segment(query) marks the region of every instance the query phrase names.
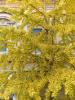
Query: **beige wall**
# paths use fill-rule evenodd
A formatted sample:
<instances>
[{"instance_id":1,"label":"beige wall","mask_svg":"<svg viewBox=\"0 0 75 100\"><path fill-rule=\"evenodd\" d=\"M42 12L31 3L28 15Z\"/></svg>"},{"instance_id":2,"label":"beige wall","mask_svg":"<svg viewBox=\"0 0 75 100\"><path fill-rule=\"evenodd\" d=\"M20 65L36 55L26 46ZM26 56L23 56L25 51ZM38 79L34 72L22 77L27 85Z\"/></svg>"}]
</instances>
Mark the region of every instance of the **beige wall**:
<instances>
[{"instance_id":1,"label":"beige wall","mask_svg":"<svg viewBox=\"0 0 75 100\"><path fill-rule=\"evenodd\" d=\"M5 0L0 0L0 4L5 4Z\"/></svg>"},{"instance_id":2,"label":"beige wall","mask_svg":"<svg viewBox=\"0 0 75 100\"><path fill-rule=\"evenodd\" d=\"M8 7L13 8L17 8L17 4L16 3L12 4L14 3L7 4L6 1L7 0L0 0L0 7Z\"/></svg>"}]
</instances>

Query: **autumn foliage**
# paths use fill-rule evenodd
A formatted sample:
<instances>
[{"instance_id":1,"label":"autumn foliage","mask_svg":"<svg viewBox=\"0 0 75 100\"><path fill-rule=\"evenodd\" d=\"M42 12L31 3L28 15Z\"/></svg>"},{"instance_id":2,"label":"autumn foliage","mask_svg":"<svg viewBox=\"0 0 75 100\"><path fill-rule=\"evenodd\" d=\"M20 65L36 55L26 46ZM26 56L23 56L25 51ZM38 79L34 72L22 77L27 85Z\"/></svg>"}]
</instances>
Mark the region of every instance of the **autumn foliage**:
<instances>
[{"instance_id":1,"label":"autumn foliage","mask_svg":"<svg viewBox=\"0 0 75 100\"><path fill-rule=\"evenodd\" d=\"M5 47L8 48L8 53L4 55L0 55L0 68L4 70L0 74L0 96L6 100L9 100L10 95L15 93L17 97L17 100L75 100L75 4L75 0L44 0L46 1L40 0L20 0L22 1L16 0L9 0L6 2L16 2L18 6L16 9L6 8L5 7L1 8L1 11L7 12L11 14L11 20L13 20L19 26L15 27L13 26L5 27L1 27L0 30L0 44L4 44ZM25 30L25 25L27 28L27 30Z\"/></svg>"}]
</instances>

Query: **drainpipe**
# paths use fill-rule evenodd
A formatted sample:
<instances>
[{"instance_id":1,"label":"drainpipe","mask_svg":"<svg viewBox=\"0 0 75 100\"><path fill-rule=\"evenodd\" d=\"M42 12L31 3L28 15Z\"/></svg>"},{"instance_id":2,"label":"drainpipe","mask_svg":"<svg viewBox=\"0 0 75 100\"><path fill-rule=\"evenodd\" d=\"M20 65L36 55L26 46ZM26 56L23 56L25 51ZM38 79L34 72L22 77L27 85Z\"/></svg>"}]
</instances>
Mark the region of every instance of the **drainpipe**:
<instances>
[{"instance_id":1,"label":"drainpipe","mask_svg":"<svg viewBox=\"0 0 75 100\"><path fill-rule=\"evenodd\" d=\"M46 1L44 0L44 14L46 11Z\"/></svg>"}]
</instances>

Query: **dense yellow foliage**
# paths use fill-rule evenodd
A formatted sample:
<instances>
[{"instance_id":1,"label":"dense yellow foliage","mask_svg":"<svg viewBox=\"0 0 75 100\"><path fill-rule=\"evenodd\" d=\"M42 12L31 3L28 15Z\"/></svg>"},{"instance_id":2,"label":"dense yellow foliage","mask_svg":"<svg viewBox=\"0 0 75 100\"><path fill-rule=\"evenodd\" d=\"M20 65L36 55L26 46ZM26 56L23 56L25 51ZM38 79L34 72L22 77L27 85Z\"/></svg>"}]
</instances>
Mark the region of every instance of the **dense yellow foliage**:
<instances>
[{"instance_id":1,"label":"dense yellow foliage","mask_svg":"<svg viewBox=\"0 0 75 100\"><path fill-rule=\"evenodd\" d=\"M12 14L12 19L18 23L20 24L17 29L14 27L6 27L0 28L0 44L5 44L6 48L8 48L8 53L5 55L0 55L0 65L3 70L4 71L0 73L0 96L6 100L9 100L10 95L15 93L17 96L17 100L75 100L75 10L74 3L75 5L75 0L45 0L47 1L43 2L40 0L20 0L22 1L16 0L6 0L9 2L17 2L18 6L18 9L15 9L1 8L2 11L4 11L8 12ZM37 27L42 27L42 31L37 33L33 33L32 30ZM49 6L54 8L51 10L47 10L46 3L48 7ZM28 31L24 31L24 27L26 24L28 27ZM7 70L8 67L11 70Z\"/></svg>"}]
</instances>

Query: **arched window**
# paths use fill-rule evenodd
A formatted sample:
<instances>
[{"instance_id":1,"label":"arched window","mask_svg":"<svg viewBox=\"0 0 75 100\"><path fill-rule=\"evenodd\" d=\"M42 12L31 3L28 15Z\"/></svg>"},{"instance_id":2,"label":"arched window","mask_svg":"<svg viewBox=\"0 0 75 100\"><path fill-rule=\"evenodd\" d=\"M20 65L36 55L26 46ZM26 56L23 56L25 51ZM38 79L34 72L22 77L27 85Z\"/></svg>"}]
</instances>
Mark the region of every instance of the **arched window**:
<instances>
[{"instance_id":1,"label":"arched window","mask_svg":"<svg viewBox=\"0 0 75 100\"><path fill-rule=\"evenodd\" d=\"M10 20L11 16L12 15L6 12L0 12L0 26L10 26L15 24L16 23Z\"/></svg>"}]
</instances>

